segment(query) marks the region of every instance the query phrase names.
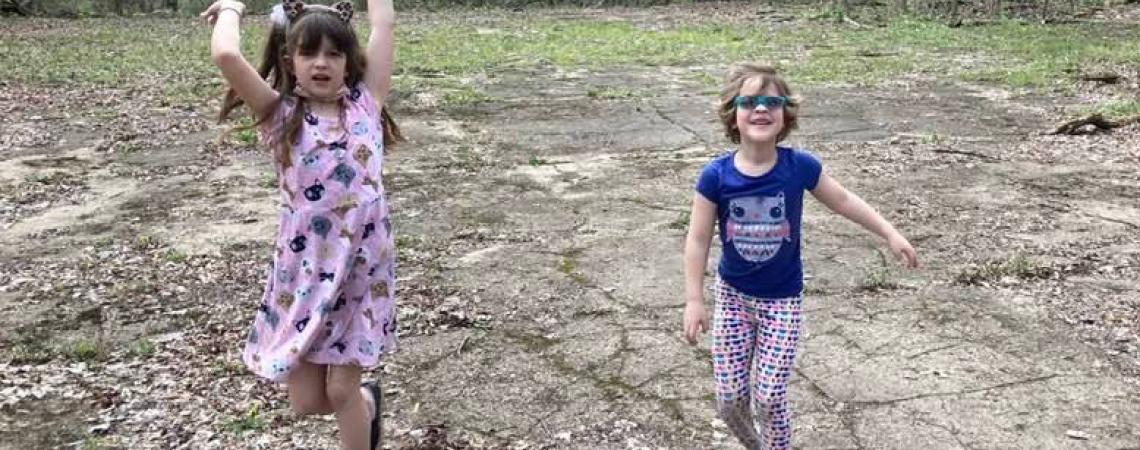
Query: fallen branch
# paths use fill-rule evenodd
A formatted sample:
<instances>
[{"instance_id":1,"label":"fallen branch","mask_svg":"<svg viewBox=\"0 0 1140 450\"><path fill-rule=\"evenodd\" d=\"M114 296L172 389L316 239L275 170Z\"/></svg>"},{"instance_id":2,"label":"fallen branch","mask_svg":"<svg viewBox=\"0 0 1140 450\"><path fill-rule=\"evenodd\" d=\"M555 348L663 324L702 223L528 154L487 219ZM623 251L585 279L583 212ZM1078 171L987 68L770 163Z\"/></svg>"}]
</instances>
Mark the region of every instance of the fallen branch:
<instances>
[{"instance_id":1,"label":"fallen branch","mask_svg":"<svg viewBox=\"0 0 1140 450\"><path fill-rule=\"evenodd\" d=\"M843 16L843 21L857 28L863 28L864 26L858 22L846 16Z\"/></svg>"},{"instance_id":2,"label":"fallen branch","mask_svg":"<svg viewBox=\"0 0 1140 450\"><path fill-rule=\"evenodd\" d=\"M1115 84L1119 82L1122 77L1118 74L1109 72L1099 72L1095 73L1088 73L1080 75L1080 79L1084 81L1090 81L1108 84Z\"/></svg>"},{"instance_id":3,"label":"fallen branch","mask_svg":"<svg viewBox=\"0 0 1140 450\"><path fill-rule=\"evenodd\" d=\"M1092 134L1101 131L1105 131L1130 125L1140 123L1140 116L1136 116L1115 120L1106 119L1100 112L1086 117L1069 121L1062 124L1048 134L1059 135L1059 134L1074 135Z\"/></svg>"},{"instance_id":4,"label":"fallen branch","mask_svg":"<svg viewBox=\"0 0 1140 450\"><path fill-rule=\"evenodd\" d=\"M469 335L465 336L455 350L454 353L456 356L460 356L465 347L470 337Z\"/></svg>"},{"instance_id":5,"label":"fallen branch","mask_svg":"<svg viewBox=\"0 0 1140 450\"><path fill-rule=\"evenodd\" d=\"M933 153L954 154L968 156L994 161L1001 161L1001 159L996 157L991 156L975 152L959 150L947 149L934 149Z\"/></svg>"}]
</instances>

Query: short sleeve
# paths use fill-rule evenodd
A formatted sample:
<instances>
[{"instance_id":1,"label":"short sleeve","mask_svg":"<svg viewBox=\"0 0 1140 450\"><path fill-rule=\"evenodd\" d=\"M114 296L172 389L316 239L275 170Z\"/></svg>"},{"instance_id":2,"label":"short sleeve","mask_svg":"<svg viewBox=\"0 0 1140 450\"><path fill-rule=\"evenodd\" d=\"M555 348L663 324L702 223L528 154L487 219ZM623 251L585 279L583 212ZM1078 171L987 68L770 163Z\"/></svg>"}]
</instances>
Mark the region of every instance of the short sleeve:
<instances>
[{"instance_id":1,"label":"short sleeve","mask_svg":"<svg viewBox=\"0 0 1140 450\"><path fill-rule=\"evenodd\" d=\"M292 113L296 100L291 97L284 97L278 104L271 117L267 120L261 123L257 128L258 138L263 145L270 146L275 145L277 134Z\"/></svg>"},{"instance_id":2,"label":"short sleeve","mask_svg":"<svg viewBox=\"0 0 1140 450\"><path fill-rule=\"evenodd\" d=\"M382 129L381 125L381 115L379 110L380 106L364 82L359 82L350 90L348 95L350 100L356 103L367 115L370 121Z\"/></svg>"},{"instance_id":3,"label":"short sleeve","mask_svg":"<svg viewBox=\"0 0 1140 450\"><path fill-rule=\"evenodd\" d=\"M801 150L796 150L793 152L796 163L797 175L800 177L805 190L813 190L817 185L822 172L822 163L815 155L809 152Z\"/></svg>"},{"instance_id":4,"label":"short sleeve","mask_svg":"<svg viewBox=\"0 0 1140 450\"><path fill-rule=\"evenodd\" d=\"M695 188L697 192L713 203L718 203L720 195L720 173L718 159L711 162L703 168L698 178Z\"/></svg>"}]
</instances>

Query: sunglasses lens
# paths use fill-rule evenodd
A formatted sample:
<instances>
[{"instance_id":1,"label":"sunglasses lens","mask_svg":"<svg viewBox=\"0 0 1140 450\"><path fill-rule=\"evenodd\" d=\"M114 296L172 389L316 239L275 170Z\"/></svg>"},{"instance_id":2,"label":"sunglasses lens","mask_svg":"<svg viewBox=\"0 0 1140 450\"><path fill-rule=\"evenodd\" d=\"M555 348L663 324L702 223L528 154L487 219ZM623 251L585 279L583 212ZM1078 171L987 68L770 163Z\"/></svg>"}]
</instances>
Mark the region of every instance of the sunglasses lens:
<instances>
[{"instance_id":1,"label":"sunglasses lens","mask_svg":"<svg viewBox=\"0 0 1140 450\"><path fill-rule=\"evenodd\" d=\"M769 109L781 107L785 106L788 102L787 98L782 96L738 96L734 98L734 105L740 108L752 109L759 105L762 105Z\"/></svg>"}]
</instances>

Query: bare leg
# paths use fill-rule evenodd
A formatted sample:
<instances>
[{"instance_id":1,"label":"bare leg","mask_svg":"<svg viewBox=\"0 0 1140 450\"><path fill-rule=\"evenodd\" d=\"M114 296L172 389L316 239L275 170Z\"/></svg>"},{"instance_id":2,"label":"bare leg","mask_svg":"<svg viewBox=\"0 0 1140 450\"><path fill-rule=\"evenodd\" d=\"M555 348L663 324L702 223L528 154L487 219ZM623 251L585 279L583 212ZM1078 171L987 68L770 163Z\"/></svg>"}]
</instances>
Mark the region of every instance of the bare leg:
<instances>
[{"instance_id":1,"label":"bare leg","mask_svg":"<svg viewBox=\"0 0 1140 450\"><path fill-rule=\"evenodd\" d=\"M317 414L332 414L333 409L326 394L326 386L327 366L314 364L300 360L299 365L290 373L287 382L288 396L291 407L295 413L302 416Z\"/></svg>"},{"instance_id":2,"label":"bare leg","mask_svg":"<svg viewBox=\"0 0 1140 450\"><path fill-rule=\"evenodd\" d=\"M369 450L370 440L370 429L372 417L372 405L370 395L361 388L361 367L348 365L350 366L330 366L326 391L339 426L341 446L342 450Z\"/></svg>"}]
</instances>

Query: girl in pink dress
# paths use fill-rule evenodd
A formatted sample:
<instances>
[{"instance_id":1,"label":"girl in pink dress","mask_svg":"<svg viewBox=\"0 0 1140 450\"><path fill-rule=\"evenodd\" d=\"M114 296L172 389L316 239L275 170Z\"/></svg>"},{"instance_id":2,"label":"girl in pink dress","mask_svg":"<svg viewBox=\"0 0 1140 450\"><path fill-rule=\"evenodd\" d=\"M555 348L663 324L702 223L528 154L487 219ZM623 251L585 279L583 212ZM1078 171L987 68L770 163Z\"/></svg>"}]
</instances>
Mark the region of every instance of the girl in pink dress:
<instances>
[{"instance_id":1,"label":"girl in pink dress","mask_svg":"<svg viewBox=\"0 0 1140 450\"><path fill-rule=\"evenodd\" d=\"M352 2L341 2L329 7L288 0L275 8L261 71L256 70L241 56L239 28L245 5L233 0L217 0L202 15L215 25L211 43L212 57L231 87L221 114L223 119L243 102L255 116L261 141L274 151L281 202L280 222L272 268L243 353L243 361L253 372L269 380L287 383L291 407L299 414L336 414L343 449L378 448L380 435L380 390L375 382L360 384L362 370L377 367L383 354L396 350L396 325L393 294L395 255L389 210L381 181L384 147L399 138L399 132L382 106L391 84L394 12L391 0L368 0L371 33L367 46L361 49L351 24Z\"/></svg>"}]
</instances>

